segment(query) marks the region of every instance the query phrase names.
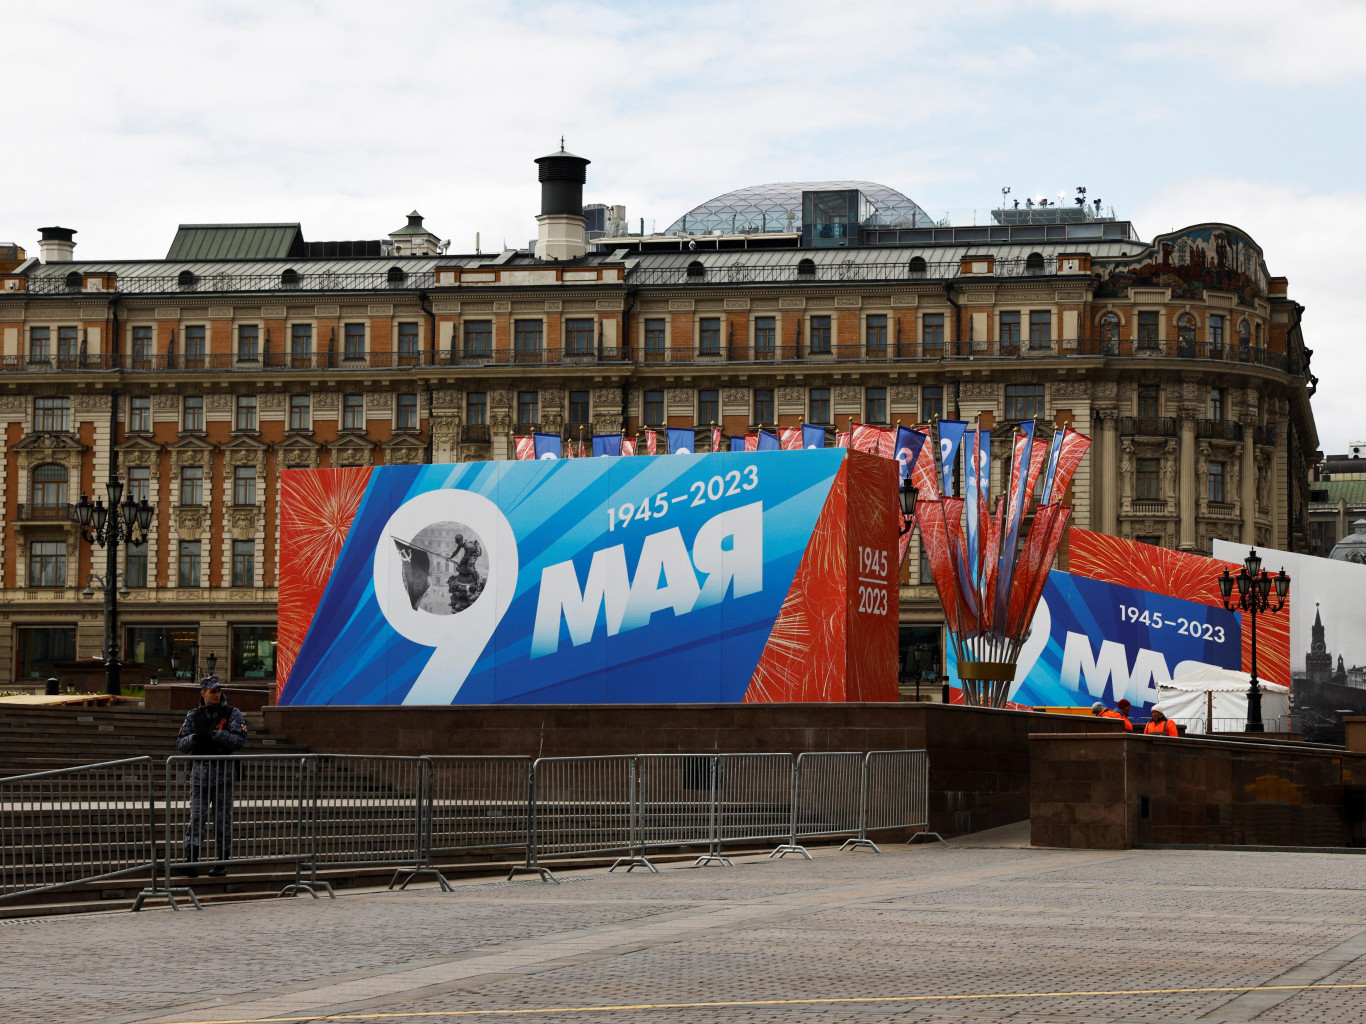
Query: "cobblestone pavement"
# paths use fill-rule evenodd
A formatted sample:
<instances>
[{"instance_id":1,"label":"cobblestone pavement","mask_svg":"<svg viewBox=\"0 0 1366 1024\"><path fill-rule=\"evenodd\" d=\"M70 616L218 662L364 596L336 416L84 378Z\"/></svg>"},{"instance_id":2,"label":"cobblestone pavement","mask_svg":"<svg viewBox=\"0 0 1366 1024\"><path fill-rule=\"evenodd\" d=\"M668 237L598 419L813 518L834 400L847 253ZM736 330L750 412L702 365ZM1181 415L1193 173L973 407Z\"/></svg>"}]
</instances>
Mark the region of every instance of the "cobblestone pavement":
<instances>
[{"instance_id":1,"label":"cobblestone pavement","mask_svg":"<svg viewBox=\"0 0 1366 1024\"><path fill-rule=\"evenodd\" d=\"M1366 859L1348 855L1155 851L1095 852L926 846L887 849L883 856L817 851L815 861L746 859L733 868L669 868L657 875L582 873L555 887L538 882L344 895L333 901L306 898L211 907L203 912L164 910L51 919L0 926L0 1019L6 1022L178 1022L288 1020L455 1022L822 1022L1158 1022L1185 1021L1366 1022Z\"/></svg>"}]
</instances>

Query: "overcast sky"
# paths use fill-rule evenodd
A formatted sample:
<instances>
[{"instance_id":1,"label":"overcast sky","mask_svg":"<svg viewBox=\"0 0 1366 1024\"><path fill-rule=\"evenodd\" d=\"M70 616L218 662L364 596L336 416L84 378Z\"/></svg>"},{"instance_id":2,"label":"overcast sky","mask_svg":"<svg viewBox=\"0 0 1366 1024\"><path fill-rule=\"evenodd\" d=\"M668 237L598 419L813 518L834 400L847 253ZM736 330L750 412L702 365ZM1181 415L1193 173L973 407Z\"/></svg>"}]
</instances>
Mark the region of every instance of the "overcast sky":
<instances>
[{"instance_id":1,"label":"overcast sky","mask_svg":"<svg viewBox=\"0 0 1366 1024\"><path fill-rule=\"evenodd\" d=\"M1366 7L1361 4L1156 0L1130 5L1074 0L1045 3L780 2L700 3L377 3L342 0L195 3L128 0L117 4L13 4L4 15L6 102L0 237L36 250L36 228L52 223L77 228L78 259L162 257L181 221L300 221L308 239L381 238L416 207L457 252L521 245L534 236L539 193L532 159L559 146L591 158L586 200L618 203L661 228L710 196L761 181L871 179L899 189L934 214L983 218L1008 184L1017 196L1087 188L1144 236L1208 219L1235 223L1262 245L1271 274L1288 276L1322 385L1314 401L1322 449L1337 452L1366 435L1359 394L1362 362L1349 318L1361 272L1352 253L1366 226L1362 125L1366 122Z\"/></svg>"}]
</instances>

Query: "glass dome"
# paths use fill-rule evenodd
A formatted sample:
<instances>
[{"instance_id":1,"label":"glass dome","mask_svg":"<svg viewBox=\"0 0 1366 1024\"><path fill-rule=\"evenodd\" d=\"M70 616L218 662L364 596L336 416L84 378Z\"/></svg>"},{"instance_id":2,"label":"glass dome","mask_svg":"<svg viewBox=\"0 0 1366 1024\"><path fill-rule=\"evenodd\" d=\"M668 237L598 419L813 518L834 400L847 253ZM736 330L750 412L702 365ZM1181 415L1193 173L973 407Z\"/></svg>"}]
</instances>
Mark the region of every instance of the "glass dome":
<instances>
[{"instance_id":1,"label":"glass dome","mask_svg":"<svg viewBox=\"0 0 1366 1024\"><path fill-rule=\"evenodd\" d=\"M664 234L673 235L748 234L774 232L800 233L803 225L803 192L827 192L855 190L861 193L866 205L861 223L869 227L932 227L932 219L915 203L900 192L881 184L865 181L819 181L763 184L742 188L714 198L694 208L670 225Z\"/></svg>"}]
</instances>

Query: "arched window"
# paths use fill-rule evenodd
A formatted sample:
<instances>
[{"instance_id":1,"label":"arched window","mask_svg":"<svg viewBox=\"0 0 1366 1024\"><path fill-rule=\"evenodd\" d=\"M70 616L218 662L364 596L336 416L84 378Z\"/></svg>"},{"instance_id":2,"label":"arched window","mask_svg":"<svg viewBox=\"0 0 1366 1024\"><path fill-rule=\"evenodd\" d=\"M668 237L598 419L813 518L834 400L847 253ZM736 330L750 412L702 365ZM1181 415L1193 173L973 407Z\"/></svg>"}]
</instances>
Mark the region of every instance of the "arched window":
<instances>
[{"instance_id":1,"label":"arched window","mask_svg":"<svg viewBox=\"0 0 1366 1024\"><path fill-rule=\"evenodd\" d=\"M1192 314L1184 313L1177 318L1177 339L1179 344L1185 346L1193 346L1195 341L1197 326L1196 319Z\"/></svg>"},{"instance_id":2,"label":"arched window","mask_svg":"<svg viewBox=\"0 0 1366 1024\"><path fill-rule=\"evenodd\" d=\"M387 281L390 287L401 286L406 280L406 273L401 267L393 266L387 271Z\"/></svg>"},{"instance_id":3,"label":"arched window","mask_svg":"<svg viewBox=\"0 0 1366 1024\"><path fill-rule=\"evenodd\" d=\"M66 506L67 502L68 471L66 467L58 464L46 464L35 467L32 474L32 500L35 507L49 509Z\"/></svg>"},{"instance_id":4,"label":"arched window","mask_svg":"<svg viewBox=\"0 0 1366 1024\"><path fill-rule=\"evenodd\" d=\"M1026 274L1043 274L1045 267L1044 258L1042 254L1038 252L1033 252L1026 258L1025 267Z\"/></svg>"},{"instance_id":5,"label":"arched window","mask_svg":"<svg viewBox=\"0 0 1366 1024\"><path fill-rule=\"evenodd\" d=\"M197 277L191 270L183 270L178 276L178 284L181 289L193 289L197 283Z\"/></svg>"},{"instance_id":6,"label":"arched window","mask_svg":"<svg viewBox=\"0 0 1366 1024\"><path fill-rule=\"evenodd\" d=\"M694 260L687 265L686 275L689 279L698 278L704 278L706 273L704 265L700 261Z\"/></svg>"},{"instance_id":7,"label":"arched window","mask_svg":"<svg viewBox=\"0 0 1366 1024\"><path fill-rule=\"evenodd\" d=\"M68 290L81 290L83 286L83 277L81 273L76 271L72 271L67 274L65 280L65 285Z\"/></svg>"},{"instance_id":8,"label":"arched window","mask_svg":"<svg viewBox=\"0 0 1366 1024\"><path fill-rule=\"evenodd\" d=\"M925 258L918 256L910 258L908 269L910 276L915 277L924 277L927 271L927 264Z\"/></svg>"},{"instance_id":9,"label":"arched window","mask_svg":"<svg viewBox=\"0 0 1366 1024\"><path fill-rule=\"evenodd\" d=\"M1112 312L1103 315L1100 320L1100 339L1106 341L1119 341L1120 323L1118 315Z\"/></svg>"},{"instance_id":10,"label":"arched window","mask_svg":"<svg viewBox=\"0 0 1366 1024\"><path fill-rule=\"evenodd\" d=\"M799 276L814 276L815 272L815 265L813 260L809 258L804 258L799 261L797 272Z\"/></svg>"},{"instance_id":11,"label":"arched window","mask_svg":"<svg viewBox=\"0 0 1366 1024\"><path fill-rule=\"evenodd\" d=\"M280 284L282 288L297 288L299 285L299 274L295 269L290 268L283 271L280 276Z\"/></svg>"},{"instance_id":12,"label":"arched window","mask_svg":"<svg viewBox=\"0 0 1366 1024\"><path fill-rule=\"evenodd\" d=\"M1250 343L1250 327L1249 323L1245 318L1239 321L1238 331L1239 343L1240 347L1248 347Z\"/></svg>"}]
</instances>

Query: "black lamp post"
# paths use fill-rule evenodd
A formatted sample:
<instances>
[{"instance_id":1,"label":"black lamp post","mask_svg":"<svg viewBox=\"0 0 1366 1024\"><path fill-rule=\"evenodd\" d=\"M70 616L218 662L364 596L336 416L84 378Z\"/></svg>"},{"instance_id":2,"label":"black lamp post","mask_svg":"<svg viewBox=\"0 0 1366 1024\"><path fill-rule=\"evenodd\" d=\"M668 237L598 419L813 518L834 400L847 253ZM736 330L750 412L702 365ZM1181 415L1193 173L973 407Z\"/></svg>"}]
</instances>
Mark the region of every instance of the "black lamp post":
<instances>
[{"instance_id":1,"label":"black lamp post","mask_svg":"<svg viewBox=\"0 0 1366 1024\"><path fill-rule=\"evenodd\" d=\"M1290 578L1283 569L1274 578L1262 569L1262 561L1253 547L1236 577L1231 575L1226 568L1218 581L1225 609L1247 611L1251 617L1251 664L1246 732L1264 732L1261 704L1261 692L1257 672L1257 615L1278 612L1283 608L1289 590ZM1275 606L1269 605L1273 586L1276 597ZM1236 584L1237 598L1232 597Z\"/></svg>"},{"instance_id":2,"label":"black lamp post","mask_svg":"<svg viewBox=\"0 0 1366 1024\"><path fill-rule=\"evenodd\" d=\"M915 513L918 496L918 489L911 484L909 478L902 481L899 491L899 498L903 517L901 526L899 530L899 535L904 535L913 528L912 519Z\"/></svg>"},{"instance_id":3,"label":"black lamp post","mask_svg":"<svg viewBox=\"0 0 1366 1024\"><path fill-rule=\"evenodd\" d=\"M118 579L124 575L117 570L117 549L120 543L127 545L144 543L148 535L154 510L144 499L136 503L130 496L125 499L123 483L116 473L111 475L105 486L108 505L100 498L92 504L86 494L82 494L76 509L82 537L93 546L105 547L106 553L106 570L104 574L90 573L83 596L93 596L92 583L97 583L104 594L106 681L106 693L112 695L121 694L119 650L117 631L117 597L129 594L127 587L118 585Z\"/></svg>"}]
</instances>

